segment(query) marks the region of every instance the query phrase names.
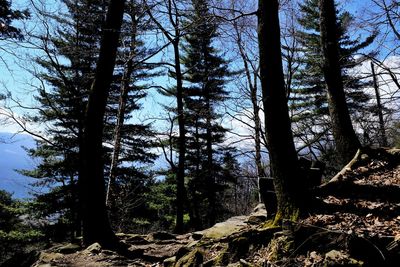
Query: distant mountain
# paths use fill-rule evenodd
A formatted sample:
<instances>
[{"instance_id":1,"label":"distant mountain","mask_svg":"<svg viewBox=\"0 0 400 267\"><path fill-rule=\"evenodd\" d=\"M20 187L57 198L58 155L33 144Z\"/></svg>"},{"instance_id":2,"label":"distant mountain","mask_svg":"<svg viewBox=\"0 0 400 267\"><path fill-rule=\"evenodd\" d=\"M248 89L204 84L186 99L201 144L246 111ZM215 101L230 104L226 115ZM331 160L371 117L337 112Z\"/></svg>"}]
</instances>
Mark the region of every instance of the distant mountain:
<instances>
[{"instance_id":1,"label":"distant mountain","mask_svg":"<svg viewBox=\"0 0 400 267\"><path fill-rule=\"evenodd\" d=\"M35 148L35 141L31 136L23 134L14 135L11 133L0 133L0 189L13 193L13 197L18 198L25 198L29 197L29 192L32 192L32 188L28 185L35 180L24 176L16 172L15 170L24 169L33 169L36 164L27 154L23 147L30 148Z\"/></svg>"}]
</instances>

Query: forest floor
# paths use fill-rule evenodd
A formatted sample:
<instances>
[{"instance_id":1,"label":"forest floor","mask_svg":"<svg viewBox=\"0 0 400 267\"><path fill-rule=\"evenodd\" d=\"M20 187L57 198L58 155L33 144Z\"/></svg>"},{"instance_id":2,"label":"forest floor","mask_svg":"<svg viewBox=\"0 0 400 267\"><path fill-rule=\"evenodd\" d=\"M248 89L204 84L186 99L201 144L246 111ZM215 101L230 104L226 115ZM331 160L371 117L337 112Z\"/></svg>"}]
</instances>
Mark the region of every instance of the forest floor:
<instances>
[{"instance_id":1,"label":"forest floor","mask_svg":"<svg viewBox=\"0 0 400 267\"><path fill-rule=\"evenodd\" d=\"M59 245L40 253L40 259L32 266L39 267L64 266L212 266L368 266L378 267L387 266L400 266L400 157L396 152L389 155L385 152L377 152L372 156L364 154L358 155L356 163L348 165L336 178L314 190L318 203L315 210L297 222L288 222L279 227L269 227L265 222L267 214L262 204L257 206L253 213L247 216L234 217L203 231L179 235L160 232L147 235L118 234L122 241L129 246L130 255L120 255L112 251L104 250L96 243L85 249L68 245Z\"/></svg>"}]
</instances>

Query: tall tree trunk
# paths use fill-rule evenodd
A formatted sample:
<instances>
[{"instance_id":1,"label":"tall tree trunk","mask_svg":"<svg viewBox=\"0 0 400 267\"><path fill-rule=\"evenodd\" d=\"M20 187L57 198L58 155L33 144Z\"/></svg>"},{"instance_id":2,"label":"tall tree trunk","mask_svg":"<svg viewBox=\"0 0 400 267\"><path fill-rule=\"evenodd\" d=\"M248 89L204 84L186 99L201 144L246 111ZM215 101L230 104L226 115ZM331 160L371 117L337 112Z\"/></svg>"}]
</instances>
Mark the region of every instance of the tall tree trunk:
<instances>
[{"instance_id":1,"label":"tall tree trunk","mask_svg":"<svg viewBox=\"0 0 400 267\"><path fill-rule=\"evenodd\" d=\"M259 0L258 21L258 37L260 56L260 74L263 97L263 103L264 109L266 134L270 158L271 169L273 174L275 191L277 198L278 210L274 220L277 221L284 219L296 219L299 214L301 201L297 194L301 193L297 185L299 180L297 156L293 140L291 128L291 124L288 111L287 100L285 89L280 38L279 11L279 0Z\"/></svg>"},{"instance_id":2,"label":"tall tree trunk","mask_svg":"<svg viewBox=\"0 0 400 267\"><path fill-rule=\"evenodd\" d=\"M387 146L388 144L385 129L385 125L383 115L383 106L382 106L377 76L375 71L375 67L373 62L371 62L371 67L373 78L373 85L374 87L377 104L377 110L379 121L379 145L382 146Z\"/></svg>"},{"instance_id":3,"label":"tall tree trunk","mask_svg":"<svg viewBox=\"0 0 400 267\"><path fill-rule=\"evenodd\" d=\"M206 150L207 164L206 179L207 179L206 183L208 188L207 192L208 206L207 213L208 225L213 226L216 222L216 186L214 169L213 156L212 141L211 118L211 108L209 94L207 91L205 102L207 111L206 128Z\"/></svg>"},{"instance_id":4,"label":"tall tree trunk","mask_svg":"<svg viewBox=\"0 0 400 267\"><path fill-rule=\"evenodd\" d=\"M242 41L242 37L237 24L234 20L234 27L236 34L236 40L240 55L243 63L249 90L251 103L252 103L253 114L254 126L254 139L255 157L255 161L257 173L258 183L259 197L259 201L262 202L262 197L260 187L260 177L266 177L265 171L262 165L261 146L261 133L262 135L261 122L259 112L260 112L260 108L258 104L258 99L257 92L258 94L257 80L258 78L256 70L253 74L254 80L250 69L249 60L244 49Z\"/></svg>"},{"instance_id":5,"label":"tall tree trunk","mask_svg":"<svg viewBox=\"0 0 400 267\"><path fill-rule=\"evenodd\" d=\"M173 43L174 53L176 80L176 97L177 101L178 123L179 132L178 143L179 156L178 163L178 168L176 174L177 193L176 198L176 227L175 231L179 233L183 232L184 203L185 197L185 188L184 184L185 168L186 143L185 122L184 112L183 95L183 80L180 61L179 39L176 37ZM175 36L179 36L179 31L177 31Z\"/></svg>"},{"instance_id":6,"label":"tall tree trunk","mask_svg":"<svg viewBox=\"0 0 400 267\"><path fill-rule=\"evenodd\" d=\"M329 111L332 123L333 130L333 134L335 141L337 150L339 154L342 164L347 164L354 156L357 150L360 146L360 143L356 135L352 125L345 97L343 82L341 71L337 27L337 21L334 0L320 0L319 4L320 10L320 21L321 43L324 61L323 64L323 68L328 98Z\"/></svg>"},{"instance_id":7,"label":"tall tree trunk","mask_svg":"<svg viewBox=\"0 0 400 267\"><path fill-rule=\"evenodd\" d=\"M117 240L110 226L106 211L105 200L104 169L102 140L103 141L104 116L115 64L117 50L124 9L124 0L112 0L109 5L103 30L103 34L100 45L100 52L98 60L94 79L88 101L85 119L84 144L83 149L81 187L81 198L83 226L83 242L87 245L98 241L103 247L113 247L117 244Z\"/></svg>"},{"instance_id":8,"label":"tall tree trunk","mask_svg":"<svg viewBox=\"0 0 400 267\"><path fill-rule=\"evenodd\" d=\"M135 18L135 11L131 16L132 20L131 31L130 49L129 58L125 65L125 68L121 83L118 111L117 116L117 120L114 131L114 144L111 162L108 185L106 195L106 204L109 208L112 213L115 208L115 198L116 190L115 186L117 171L118 163L121 151L121 133L124 123L126 112L126 105L130 89L131 76L134 70L133 63L137 41L136 42L137 32L137 22Z\"/></svg>"},{"instance_id":9,"label":"tall tree trunk","mask_svg":"<svg viewBox=\"0 0 400 267\"><path fill-rule=\"evenodd\" d=\"M174 31L174 35L171 35L165 27L155 19L149 8L148 13L150 17L163 33L166 38L172 43L174 52L174 64L176 84L177 115L179 132L178 143L178 167L172 166L171 167L175 168L177 189L176 198L176 222L175 231L179 233L183 232L184 202L186 198L186 194L184 182L185 176L186 146L186 136L185 123L184 106L183 77L181 69L180 48L179 46L181 33L180 26L180 19L176 4L174 0L168 0L167 7L168 5L168 17ZM175 14L172 12L175 11Z\"/></svg>"}]
</instances>

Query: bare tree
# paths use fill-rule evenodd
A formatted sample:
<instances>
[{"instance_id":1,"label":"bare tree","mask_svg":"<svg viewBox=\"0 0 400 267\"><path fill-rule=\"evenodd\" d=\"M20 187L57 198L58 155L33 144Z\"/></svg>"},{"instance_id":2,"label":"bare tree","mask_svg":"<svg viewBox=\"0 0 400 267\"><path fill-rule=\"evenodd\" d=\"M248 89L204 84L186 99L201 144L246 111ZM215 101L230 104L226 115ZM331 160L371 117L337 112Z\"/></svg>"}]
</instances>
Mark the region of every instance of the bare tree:
<instances>
[{"instance_id":1,"label":"bare tree","mask_svg":"<svg viewBox=\"0 0 400 267\"><path fill-rule=\"evenodd\" d=\"M152 13L150 8L148 8L148 12L151 18L168 41L173 46L173 51L174 63L168 65L173 69L174 77L176 81L176 88L174 93L176 98L177 106L177 115L179 136L178 137L178 167L171 161L169 161L173 170L176 174L177 193L176 198L176 232L182 232L183 230L184 203L185 197L185 184L184 186L185 168L186 142L184 108L184 104L183 100L184 96L183 89L183 76L181 68L180 41L181 39L183 27L181 23L182 17L176 0L168 0L164 2L166 9L166 14L168 17L168 22L173 27L171 31L164 25L156 19ZM171 93L168 89L167 94Z\"/></svg>"}]
</instances>

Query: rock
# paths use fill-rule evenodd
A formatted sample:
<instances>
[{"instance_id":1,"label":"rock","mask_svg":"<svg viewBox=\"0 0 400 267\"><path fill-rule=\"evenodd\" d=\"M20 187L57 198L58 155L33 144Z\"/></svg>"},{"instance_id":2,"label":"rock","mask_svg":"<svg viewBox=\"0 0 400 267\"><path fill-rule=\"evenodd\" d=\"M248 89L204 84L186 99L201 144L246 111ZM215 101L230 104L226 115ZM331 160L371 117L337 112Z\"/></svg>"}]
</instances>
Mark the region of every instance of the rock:
<instances>
[{"instance_id":1,"label":"rock","mask_svg":"<svg viewBox=\"0 0 400 267\"><path fill-rule=\"evenodd\" d=\"M71 254L76 252L80 250L81 248L82 247L76 244L70 244L72 243L59 247L54 251L64 254Z\"/></svg>"},{"instance_id":2,"label":"rock","mask_svg":"<svg viewBox=\"0 0 400 267\"><path fill-rule=\"evenodd\" d=\"M258 214L260 215L254 214L256 215L250 215L246 221L248 224L255 225L260 224L266 221L267 219L267 215Z\"/></svg>"},{"instance_id":3,"label":"rock","mask_svg":"<svg viewBox=\"0 0 400 267\"><path fill-rule=\"evenodd\" d=\"M39 258L39 262L42 263L49 263L53 262L58 259L64 256L60 253L46 252L41 252Z\"/></svg>"},{"instance_id":4,"label":"rock","mask_svg":"<svg viewBox=\"0 0 400 267\"><path fill-rule=\"evenodd\" d=\"M176 236L167 232L160 231L162 232L155 232L148 235L146 239L151 242L153 241L168 240L176 240Z\"/></svg>"},{"instance_id":5,"label":"rock","mask_svg":"<svg viewBox=\"0 0 400 267\"><path fill-rule=\"evenodd\" d=\"M335 250L332 250L325 254L325 258L323 264L323 266L329 267L342 266L359 266L361 267L365 264L361 261L359 261L352 258L350 258L350 256L344 252Z\"/></svg>"},{"instance_id":6,"label":"rock","mask_svg":"<svg viewBox=\"0 0 400 267\"><path fill-rule=\"evenodd\" d=\"M266 209L265 204L261 203L259 204L254 208L253 213L265 213L266 216L267 212Z\"/></svg>"},{"instance_id":7,"label":"rock","mask_svg":"<svg viewBox=\"0 0 400 267\"><path fill-rule=\"evenodd\" d=\"M102 250L101 253L108 256L115 255L116 255L116 252L109 250Z\"/></svg>"},{"instance_id":8,"label":"rock","mask_svg":"<svg viewBox=\"0 0 400 267\"><path fill-rule=\"evenodd\" d=\"M187 254L181 258L176 262L175 267L195 267L202 266L203 264L204 257L202 252L200 250L196 249L194 249L194 250Z\"/></svg>"},{"instance_id":9,"label":"rock","mask_svg":"<svg viewBox=\"0 0 400 267\"><path fill-rule=\"evenodd\" d=\"M247 218L247 216L238 216L228 219L227 221L215 224L214 226L208 229L199 232L203 234L203 239L213 239L215 240L230 236L231 235L239 232L247 227L247 223L246 225L245 221Z\"/></svg>"},{"instance_id":10,"label":"rock","mask_svg":"<svg viewBox=\"0 0 400 267\"><path fill-rule=\"evenodd\" d=\"M150 241L146 240L146 236L137 234L131 234L117 233L116 236L129 243L134 244L148 244L149 242Z\"/></svg>"},{"instance_id":11,"label":"rock","mask_svg":"<svg viewBox=\"0 0 400 267\"><path fill-rule=\"evenodd\" d=\"M172 267L174 266L176 261L176 257L174 256L169 258L168 258L163 261L163 266L166 267Z\"/></svg>"},{"instance_id":12,"label":"rock","mask_svg":"<svg viewBox=\"0 0 400 267\"><path fill-rule=\"evenodd\" d=\"M267 220L267 211L265 207L265 205L260 203L255 207L253 211L249 216L246 221L246 223L253 225L261 224Z\"/></svg>"},{"instance_id":13,"label":"rock","mask_svg":"<svg viewBox=\"0 0 400 267\"><path fill-rule=\"evenodd\" d=\"M85 250L86 254L87 253L97 254L101 252L101 248L102 248L100 244L98 243L93 243L92 245L88 246Z\"/></svg>"}]
</instances>

